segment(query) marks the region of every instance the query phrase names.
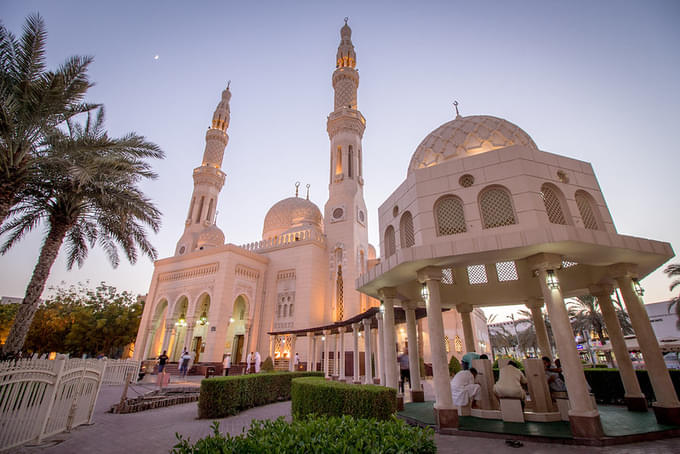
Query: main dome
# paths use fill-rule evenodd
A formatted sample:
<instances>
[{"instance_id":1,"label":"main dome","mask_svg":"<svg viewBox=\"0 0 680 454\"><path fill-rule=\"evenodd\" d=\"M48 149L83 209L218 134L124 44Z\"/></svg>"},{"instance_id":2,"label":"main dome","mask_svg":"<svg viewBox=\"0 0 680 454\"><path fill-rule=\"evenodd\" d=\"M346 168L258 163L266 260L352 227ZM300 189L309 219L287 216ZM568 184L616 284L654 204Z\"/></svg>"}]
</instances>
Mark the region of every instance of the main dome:
<instances>
[{"instance_id":1,"label":"main dome","mask_svg":"<svg viewBox=\"0 0 680 454\"><path fill-rule=\"evenodd\" d=\"M494 150L514 145L521 145L536 149L536 145L529 135L519 127L508 121L497 117L482 115L459 117L442 125L430 133L420 144L412 156L407 173L411 173L415 170L437 165L445 161L452 159Z\"/></svg>"},{"instance_id":2,"label":"main dome","mask_svg":"<svg viewBox=\"0 0 680 454\"><path fill-rule=\"evenodd\" d=\"M282 200L273 205L267 213L264 220L263 233L263 239L269 238L278 235L294 228L305 226L312 226L321 228L322 222L322 214L318 207L310 201L299 197L291 197Z\"/></svg>"}]
</instances>

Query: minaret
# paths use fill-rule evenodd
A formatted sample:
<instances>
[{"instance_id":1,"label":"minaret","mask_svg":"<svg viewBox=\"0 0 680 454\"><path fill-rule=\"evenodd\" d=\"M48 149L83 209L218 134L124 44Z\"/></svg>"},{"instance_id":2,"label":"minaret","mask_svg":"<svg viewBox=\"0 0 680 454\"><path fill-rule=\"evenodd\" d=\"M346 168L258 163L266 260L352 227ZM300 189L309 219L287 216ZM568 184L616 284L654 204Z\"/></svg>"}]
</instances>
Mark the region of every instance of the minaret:
<instances>
[{"instance_id":1,"label":"minaret","mask_svg":"<svg viewBox=\"0 0 680 454\"><path fill-rule=\"evenodd\" d=\"M226 89L222 93L222 97L214 112L211 125L206 132L206 143L201 166L194 169L193 174L194 188L185 225L184 233L177 244L175 255L182 255L194 251L224 245L224 234L215 224L215 213L218 197L225 181L225 174L221 169L225 149L229 139L227 132L230 120L230 110L229 103L231 96L228 84Z\"/></svg>"},{"instance_id":2,"label":"minaret","mask_svg":"<svg viewBox=\"0 0 680 454\"><path fill-rule=\"evenodd\" d=\"M332 82L335 93L334 100L334 111L328 116L327 129L330 140L330 169L329 198L325 206L324 220L329 250L329 277L331 281L329 300L331 304L329 318L333 321L346 319L366 309L366 298L354 289L354 281L366 266L368 251L367 217L363 194L362 155L362 139L365 126L365 118L357 109L357 93L359 78L356 68L356 54L351 39L351 30L345 17L345 24L341 29L341 39L336 58L336 68L332 76Z\"/></svg>"}]
</instances>

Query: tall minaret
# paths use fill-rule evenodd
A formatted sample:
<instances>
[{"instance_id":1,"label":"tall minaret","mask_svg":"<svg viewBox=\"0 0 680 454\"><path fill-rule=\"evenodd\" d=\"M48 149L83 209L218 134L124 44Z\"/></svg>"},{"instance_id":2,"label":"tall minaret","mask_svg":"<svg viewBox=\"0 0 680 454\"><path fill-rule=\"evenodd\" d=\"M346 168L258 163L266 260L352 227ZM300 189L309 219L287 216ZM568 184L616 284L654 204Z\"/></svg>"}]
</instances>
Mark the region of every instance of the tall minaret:
<instances>
[{"instance_id":1,"label":"tall minaret","mask_svg":"<svg viewBox=\"0 0 680 454\"><path fill-rule=\"evenodd\" d=\"M177 244L175 255L181 255L198 250L224 245L224 234L215 224L215 213L218 197L225 181L225 174L221 169L224 152L229 139L227 132L230 120L230 110L229 103L231 96L228 84L226 89L222 93L222 97L214 112L212 122L206 133L206 143L201 166L194 169L193 173L194 187L183 234Z\"/></svg>"},{"instance_id":2,"label":"tall minaret","mask_svg":"<svg viewBox=\"0 0 680 454\"><path fill-rule=\"evenodd\" d=\"M332 82L335 93L334 102L334 111L328 116L327 129L330 140L330 169L329 198L325 206L324 220L329 250L329 276L331 283L329 288L330 314L326 317L333 321L346 319L366 309L366 298L354 289L354 283L359 274L365 270L368 252L367 216L363 193L362 158L362 139L365 126L365 118L357 109L357 90L359 82L359 76L356 68L356 56L351 39L351 30L345 17L345 24L341 29L341 39L336 58L336 68L332 77Z\"/></svg>"}]
</instances>

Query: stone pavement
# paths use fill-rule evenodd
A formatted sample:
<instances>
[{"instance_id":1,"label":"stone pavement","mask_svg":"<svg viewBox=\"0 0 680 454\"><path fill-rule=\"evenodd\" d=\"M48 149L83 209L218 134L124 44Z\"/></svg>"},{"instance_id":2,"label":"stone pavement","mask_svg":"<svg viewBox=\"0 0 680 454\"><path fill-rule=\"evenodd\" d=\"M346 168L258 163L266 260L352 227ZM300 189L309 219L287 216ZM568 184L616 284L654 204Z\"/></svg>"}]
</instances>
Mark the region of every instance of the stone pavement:
<instances>
[{"instance_id":1,"label":"stone pavement","mask_svg":"<svg viewBox=\"0 0 680 454\"><path fill-rule=\"evenodd\" d=\"M212 420L197 420L197 403L191 403L136 413L119 415L107 413L108 409L121 398L122 386L103 386L96 407L93 425L79 427L69 433L59 434L47 440L40 446L25 446L12 452L23 454L126 453L169 453L176 442L176 431L193 440L209 435ZM506 445L504 440L479 437L436 435L437 451L444 454L461 453L491 452L495 454L524 452L557 454L564 453L588 453L667 454L680 452L680 441L676 439L600 448L543 443L524 442L524 447L512 448ZM234 416L218 420L222 431L236 435L249 426L252 419L272 419L282 416L290 421L290 401L250 409ZM134 386L138 392L152 391L153 385ZM127 395L131 397L136 394L131 390Z\"/></svg>"}]
</instances>

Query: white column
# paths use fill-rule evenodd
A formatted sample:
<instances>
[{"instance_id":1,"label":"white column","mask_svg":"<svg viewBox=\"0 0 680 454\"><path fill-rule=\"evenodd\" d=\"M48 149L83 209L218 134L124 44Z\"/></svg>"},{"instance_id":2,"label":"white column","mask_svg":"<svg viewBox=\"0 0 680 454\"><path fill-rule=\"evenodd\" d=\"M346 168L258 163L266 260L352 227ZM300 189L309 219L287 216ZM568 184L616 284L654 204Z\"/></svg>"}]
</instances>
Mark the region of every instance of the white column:
<instances>
[{"instance_id":1,"label":"white column","mask_svg":"<svg viewBox=\"0 0 680 454\"><path fill-rule=\"evenodd\" d=\"M427 268L420 271L418 276L421 283L425 283L429 296L425 301L427 313L427 317L428 329L430 337L430 346L432 362L435 393L435 410L452 410L454 409L450 387L448 365L444 342L444 330L439 286L441 279L441 270L433 268Z\"/></svg>"},{"instance_id":2,"label":"white column","mask_svg":"<svg viewBox=\"0 0 680 454\"><path fill-rule=\"evenodd\" d=\"M364 333L365 359L365 375L364 384L372 384L373 376L372 377L371 357L372 353L371 340L371 331L370 327L371 321L370 319L363 319L362 321L364 328Z\"/></svg>"},{"instance_id":3,"label":"white column","mask_svg":"<svg viewBox=\"0 0 680 454\"><path fill-rule=\"evenodd\" d=\"M629 409L634 410L646 411L647 407L646 398L642 392L630 357L615 309L611 300L611 295L613 291L613 287L609 285L590 286L590 293L597 298L598 304L601 310L618 369L625 391L624 397Z\"/></svg>"},{"instance_id":4,"label":"white column","mask_svg":"<svg viewBox=\"0 0 680 454\"><path fill-rule=\"evenodd\" d=\"M311 370L310 366L311 362L312 352L312 333L308 332L306 334L307 346L307 350L306 359L307 365L306 370L309 371Z\"/></svg>"},{"instance_id":5,"label":"white column","mask_svg":"<svg viewBox=\"0 0 680 454\"><path fill-rule=\"evenodd\" d=\"M553 357L549 341L546 325L542 313L543 301L539 299L533 299L526 303L526 305L531 311L532 319L536 334L538 347L541 355L549 357L552 361Z\"/></svg>"},{"instance_id":6,"label":"white column","mask_svg":"<svg viewBox=\"0 0 680 454\"><path fill-rule=\"evenodd\" d=\"M323 333L323 339L322 337L323 342L324 352L323 362L324 368L323 366L324 374L325 378L330 378L330 363L329 358L330 330L324 330Z\"/></svg>"},{"instance_id":7,"label":"white column","mask_svg":"<svg viewBox=\"0 0 680 454\"><path fill-rule=\"evenodd\" d=\"M339 360L339 380L344 381L346 380L345 365L345 348L344 344L345 336L345 327L340 327L338 328L340 340L339 357L338 362Z\"/></svg>"},{"instance_id":8,"label":"white column","mask_svg":"<svg viewBox=\"0 0 680 454\"><path fill-rule=\"evenodd\" d=\"M385 372L386 386L398 389L398 380L396 364L397 360L396 355L396 342L395 333L394 310L395 303L401 302L397 297L396 288L380 288L380 293L383 299L384 313L383 311L385 362L386 363Z\"/></svg>"},{"instance_id":9,"label":"white column","mask_svg":"<svg viewBox=\"0 0 680 454\"><path fill-rule=\"evenodd\" d=\"M339 343L338 334L336 333L337 334L333 334L334 344L333 352L332 356L334 360L333 363L334 363L332 372L332 376L339 376L338 352Z\"/></svg>"},{"instance_id":10,"label":"white column","mask_svg":"<svg viewBox=\"0 0 680 454\"><path fill-rule=\"evenodd\" d=\"M295 365L294 363L296 350L296 334L291 334L290 350L289 361L289 371L291 372L295 371Z\"/></svg>"},{"instance_id":11,"label":"white column","mask_svg":"<svg viewBox=\"0 0 680 454\"><path fill-rule=\"evenodd\" d=\"M193 334L197 319L193 318L188 318L187 321L187 328L185 337L184 342L184 347L187 351L191 348L191 344L193 339Z\"/></svg>"},{"instance_id":12,"label":"white column","mask_svg":"<svg viewBox=\"0 0 680 454\"><path fill-rule=\"evenodd\" d=\"M312 352L311 357L311 358L308 363L308 370L315 371L316 371L316 363L318 355L317 350L317 336L313 333L311 333Z\"/></svg>"},{"instance_id":13,"label":"white column","mask_svg":"<svg viewBox=\"0 0 680 454\"><path fill-rule=\"evenodd\" d=\"M361 324L357 323L352 324L353 336L353 383L359 383L360 379L360 372L359 349L359 330Z\"/></svg>"},{"instance_id":14,"label":"white column","mask_svg":"<svg viewBox=\"0 0 680 454\"><path fill-rule=\"evenodd\" d=\"M630 272L615 276L617 281L642 353L656 399L653 405L658 419L660 410L669 411L674 414L675 424L680 424L680 411L677 410L680 406L675 390L658 344L657 339L650 322L641 297L637 294L633 287L633 281Z\"/></svg>"},{"instance_id":15,"label":"white column","mask_svg":"<svg viewBox=\"0 0 680 454\"><path fill-rule=\"evenodd\" d=\"M385 351L384 334L384 330L383 313L379 311L376 316L378 326L378 330L377 345L379 361L378 362L379 366L379 370L380 384L385 386L386 382L386 376L385 372L386 368Z\"/></svg>"},{"instance_id":16,"label":"white column","mask_svg":"<svg viewBox=\"0 0 680 454\"><path fill-rule=\"evenodd\" d=\"M475 352L476 350L473 327L472 328L471 314L473 307L469 304L464 303L456 304L456 309L461 316L464 338L466 352Z\"/></svg>"},{"instance_id":17,"label":"white column","mask_svg":"<svg viewBox=\"0 0 680 454\"><path fill-rule=\"evenodd\" d=\"M401 304L405 311L407 330L408 349L410 376L411 388L412 396L414 391L421 392L420 361L418 349L417 330L416 317L415 312L416 304L413 302L405 302Z\"/></svg>"},{"instance_id":18,"label":"white column","mask_svg":"<svg viewBox=\"0 0 680 454\"><path fill-rule=\"evenodd\" d=\"M151 353L151 349L152 349L155 338L156 328L150 328L147 335L146 340L146 344L143 357L140 359L143 360L149 358Z\"/></svg>"},{"instance_id":19,"label":"white column","mask_svg":"<svg viewBox=\"0 0 680 454\"><path fill-rule=\"evenodd\" d=\"M162 345L161 352L166 351L169 357L170 350L168 352L171 336L175 333L174 319L170 319L172 320L167 321Z\"/></svg>"}]
</instances>

